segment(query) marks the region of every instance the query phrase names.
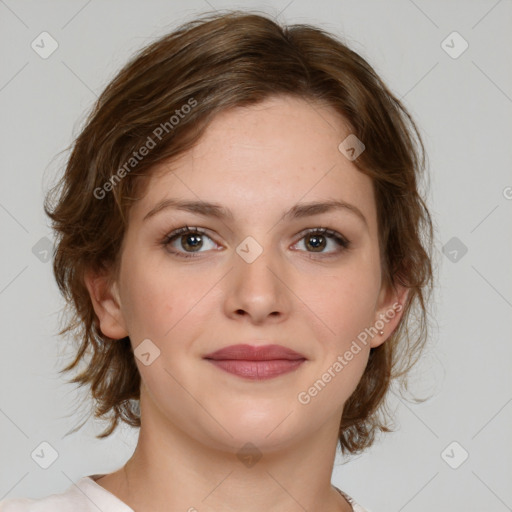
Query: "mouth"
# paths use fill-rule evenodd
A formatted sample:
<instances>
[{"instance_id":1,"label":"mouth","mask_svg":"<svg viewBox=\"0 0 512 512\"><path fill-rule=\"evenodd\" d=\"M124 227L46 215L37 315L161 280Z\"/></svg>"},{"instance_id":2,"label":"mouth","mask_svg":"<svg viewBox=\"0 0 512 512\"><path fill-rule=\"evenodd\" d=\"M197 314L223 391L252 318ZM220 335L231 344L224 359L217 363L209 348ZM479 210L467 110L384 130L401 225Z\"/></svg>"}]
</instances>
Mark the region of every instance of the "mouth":
<instances>
[{"instance_id":1,"label":"mouth","mask_svg":"<svg viewBox=\"0 0 512 512\"><path fill-rule=\"evenodd\" d=\"M306 360L305 356L288 348L278 345L266 345L262 346L242 345L232 345L216 351L205 356L204 359L224 371L238 376L242 378L253 380L264 380L277 377L284 374L291 372L299 368Z\"/></svg>"}]
</instances>

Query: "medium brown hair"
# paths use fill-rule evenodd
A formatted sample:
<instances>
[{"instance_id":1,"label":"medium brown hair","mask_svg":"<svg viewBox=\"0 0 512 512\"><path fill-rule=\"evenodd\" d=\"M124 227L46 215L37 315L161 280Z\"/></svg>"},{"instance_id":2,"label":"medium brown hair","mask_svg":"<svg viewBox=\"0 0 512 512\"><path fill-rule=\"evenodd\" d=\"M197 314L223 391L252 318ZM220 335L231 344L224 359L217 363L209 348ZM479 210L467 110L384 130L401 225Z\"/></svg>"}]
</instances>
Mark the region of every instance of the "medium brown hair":
<instances>
[{"instance_id":1,"label":"medium brown hair","mask_svg":"<svg viewBox=\"0 0 512 512\"><path fill-rule=\"evenodd\" d=\"M223 13L208 13L187 23L141 50L112 80L96 102L72 148L64 174L46 197L45 208L57 236L53 265L56 280L71 313L59 335L70 332L77 343L75 357L61 372L84 366L70 382L91 387L95 417L109 420L108 428L96 437L108 437L121 421L135 427L140 426L139 394L141 381L129 339L113 340L102 334L84 279L86 271L116 273L130 206L142 195L155 165L191 149L216 114L231 107L251 105L275 95L289 95L333 107L366 147L353 164L372 178L376 200L383 279L386 285L403 285L410 289L399 326L383 344L371 349L368 364L358 386L345 404L338 436L343 453L356 453L371 445L377 431L388 431L385 398L394 378L401 383L421 353L427 339L428 300L433 278L431 256L433 229L430 215L418 190L425 166L425 151L418 129L401 102L392 93L366 61L335 36L309 24L282 26L268 16L238 11ZM143 146L152 146L143 158L133 160Z\"/></svg>"}]
</instances>

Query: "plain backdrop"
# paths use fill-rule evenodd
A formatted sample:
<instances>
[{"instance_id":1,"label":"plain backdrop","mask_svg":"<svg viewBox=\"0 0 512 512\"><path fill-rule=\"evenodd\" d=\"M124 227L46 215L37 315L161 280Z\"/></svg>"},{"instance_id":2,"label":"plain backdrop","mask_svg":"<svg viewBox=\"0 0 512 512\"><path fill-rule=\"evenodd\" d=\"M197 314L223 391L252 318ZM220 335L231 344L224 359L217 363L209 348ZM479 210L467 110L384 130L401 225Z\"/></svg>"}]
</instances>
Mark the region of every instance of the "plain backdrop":
<instances>
[{"instance_id":1,"label":"plain backdrop","mask_svg":"<svg viewBox=\"0 0 512 512\"><path fill-rule=\"evenodd\" d=\"M91 105L115 73L137 49L205 10L241 8L264 11L287 23L312 23L339 35L368 61L413 114L422 132L429 158L430 186L427 199L436 225L435 252L439 275L429 348L414 374L414 394L431 398L419 405L392 394L390 403L396 414L397 431L380 437L370 451L349 460L338 455L332 481L373 512L512 510L511 426L512 422L512 273L510 269L512 242L512 4L510 0L453 1L286 0L273 2L187 1L30 1L0 0L0 124L0 218L2 249L0 253L1 370L0 427L0 498L39 497L64 490L84 475L114 471L130 457L136 442L136 431L124 427L105 441L94 438L103 425L90 421L77 434L65 435L82 418L74 412L80 393L58 373L68 349L57 334L62 303L50 267L52 234L42 208L44 193L64 166L66 154L62 153L76 136ZM44 36L46 50L57 49L45 59L32 46Z\"/></svg>"}]
</instances>

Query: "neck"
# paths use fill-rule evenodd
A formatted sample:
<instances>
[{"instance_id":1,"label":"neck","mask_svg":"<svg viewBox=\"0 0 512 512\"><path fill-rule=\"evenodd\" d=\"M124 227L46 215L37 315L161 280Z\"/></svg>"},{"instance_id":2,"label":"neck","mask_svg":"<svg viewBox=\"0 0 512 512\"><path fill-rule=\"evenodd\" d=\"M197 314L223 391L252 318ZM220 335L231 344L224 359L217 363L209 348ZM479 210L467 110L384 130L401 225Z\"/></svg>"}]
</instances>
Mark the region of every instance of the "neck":
<instances>
[{"instance_id":1,"label":"neck","mask_svg":"<svg viewBox=\"0 0 512 512\"><path fill-rule=\"evenodd\" d=\"M143 411L145 401L141 396L141 414L144 419L140 429L138 443L134 453L125 466L115 473L104 477L97 482L118 497L136 512L144 512L148 510L182 510L186 511L211 510L254 512L264 510L268 512L296 512L300 507L304 510L320 510L332 512L348 512L353 509L330 484L337 444L337 426L335 418L311 436L285 448L266 451L235 453L202 443L152 411Z\"/></svg>"}]
</instances>

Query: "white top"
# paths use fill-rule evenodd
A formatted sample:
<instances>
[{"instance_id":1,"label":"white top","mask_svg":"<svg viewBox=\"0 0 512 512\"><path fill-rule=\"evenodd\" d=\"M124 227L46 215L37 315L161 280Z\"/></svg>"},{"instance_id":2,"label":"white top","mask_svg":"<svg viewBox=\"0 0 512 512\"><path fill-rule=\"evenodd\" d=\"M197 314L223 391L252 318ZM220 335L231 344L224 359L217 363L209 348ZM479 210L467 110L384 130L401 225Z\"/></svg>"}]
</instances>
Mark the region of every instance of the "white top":
<instances>
[{"instance_id":1,"label":"white top","mask_svg":"<svg viewBox=\"0 0 512 512\"><path fill-rule=\"evenodd\" d=\"M54 494L38 499L21 498L5 500L0 502L0 512L99 512L135 512L131 508L114 495L95 482L105 474L95 474L83 477L77 482L73 484L65 491L58 494ZM344 496L351 505L354 512L368 512L359 505L349 496L333 485L338 492Z\"/></svg>"},{"instance_id":2,"label":"white top","mask_svg":"<svg viewBox=\"0 0 512 512\"><path fill-rule=\"evenodd\" d=\"M365 509L360 505L351 497L345 493L335 486L333 484L333 486L349 503L352 506L353 512L371 512L366 509ZM0 504L0 512L2 512L1 505L1 501Z\"/></svg>"}]
</instances>

